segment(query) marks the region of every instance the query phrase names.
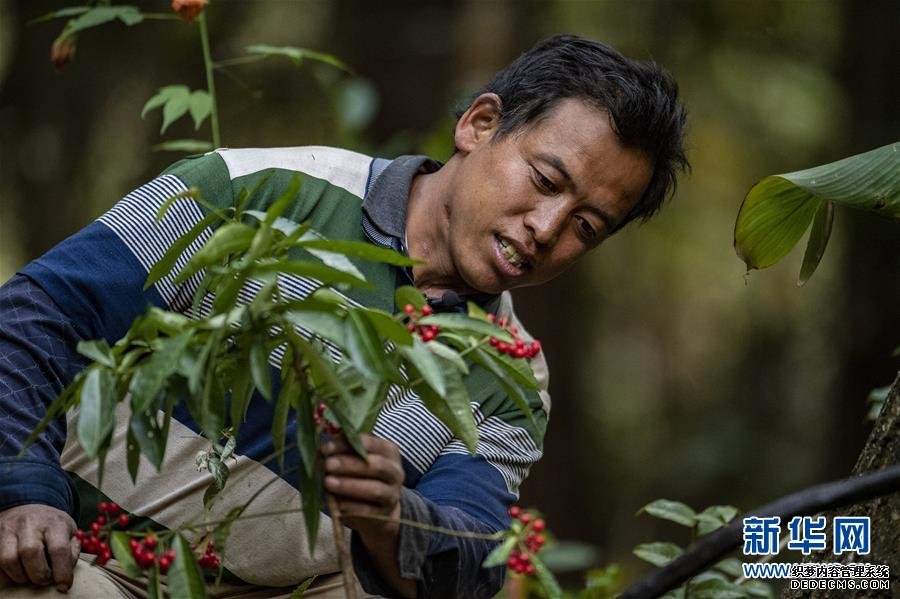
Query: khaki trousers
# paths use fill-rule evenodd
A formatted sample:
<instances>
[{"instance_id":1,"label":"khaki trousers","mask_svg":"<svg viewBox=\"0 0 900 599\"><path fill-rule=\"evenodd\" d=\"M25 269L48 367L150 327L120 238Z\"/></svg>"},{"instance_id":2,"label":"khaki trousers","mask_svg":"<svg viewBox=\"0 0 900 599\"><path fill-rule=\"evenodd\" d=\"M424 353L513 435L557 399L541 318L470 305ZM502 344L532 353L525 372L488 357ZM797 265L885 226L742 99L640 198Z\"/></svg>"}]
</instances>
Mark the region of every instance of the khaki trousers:
<instances>
[{"instance_id":1,"label":"khaki trousers","mask_svg":"<svg viewBox=\"0 0 900 599\"><path fill-rule=\"evenodd\" d=\"M110 560L103 568L93 565L94 556L82 553L76 564L73 585L67 593L61 593L54 587L19 586L0 589L0 598L9 599L147 599L146 579L136 579L129 576L120 568L115 560ZM236 585L223 583L217 586L208 586L207 591L209 599L288 599L295 587L274 588L255 585ZM318 599L341 599L345 597L343 581L340 573L318 576L303 596ZM376 597L364 592L357 582L357 597L368 598ZM163 592L168 594L163 577Z\"/></svg>"}]
</instances>

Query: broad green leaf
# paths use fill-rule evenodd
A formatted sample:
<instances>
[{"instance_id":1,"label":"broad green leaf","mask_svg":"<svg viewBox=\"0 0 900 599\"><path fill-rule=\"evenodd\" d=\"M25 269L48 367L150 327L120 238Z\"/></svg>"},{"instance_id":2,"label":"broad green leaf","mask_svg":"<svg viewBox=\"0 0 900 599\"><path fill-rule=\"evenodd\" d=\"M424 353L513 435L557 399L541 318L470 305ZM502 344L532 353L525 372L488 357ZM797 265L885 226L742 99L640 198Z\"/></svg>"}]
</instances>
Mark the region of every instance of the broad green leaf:
<instances>
[{"instance_id":1,"label":"broad green leaf","mask_svg":"<svg viewBox=\"0 0 900 599\"><path fill-rule=\"evenodd\" d=\"M253 274L276 273L283 273L315 279L325 284L344 284L367 288L373 287L366 280L327 265L305 261L297 260L295 261L277 261L258 265L253 268Z\"/></svg>"},{"instance_id":2,"label":"broad green leaf","mask_svg":"<svg viewBox=\"0 0 900 599\"><path fill-rule=\"evenodd\" d=\"M215 214L209 214L196 223L184 234L177 239L168 249L160 260L156 262L149 272L144 286L144 290L148 288L172 271L178 259L192 242L204 231L214 223L219 217Z\"/></svg>"},{"instance_id":3,"label":"broad green leaf","mask_svg":"<svg viewBox=\"0 0 900 599\"><path fill-rule=\"evenodd\" d=\"M441 397L445 396L447 392L441 365L433 353L420 340L415 339L411 347L403 346L399 348L401 355L414 365L419 374L423 377L426 383Z\"/></svg>"},{"instance_id":4,"label":"broad green leaf","mask_svg":"<svg viewBox=\"0 0 900 599\"><path fill-rule=\"evenodd\" d=\"M773 599L775 595L770 585L760 580L750 580L746 580L739 585L747 593L749 597L755 598L756 597L764 599Z\"/></svg>"},{"instance_id":5,"label":"broad green leaf","mask_svg":"<svg viewBox=\"0 0 900 599\"><path fill-rule=\"evenodd\" d=\"M602 599L615 597L618 593L622 584L623 579L621 567L617 564L613 563L606 567L589 570L586 575L586 585L587 597L584 599Z\"/></svg>"},{"instance_id":6,"label":"broad green leaf","mask_svg":"<svg viewBox=\"0 0 900 599\"><path fill-rule=\"evenodd\" d=\"M250 370L254 384L264 398L271 401L271 383L268 359L269 354L264 341L260 339L256 339L252 344L249 351Z\"/></svg>"},{"instance_id":7,"label":"broad green leaf","mask_svg":"<svg viewBox=\"0 0 900 599\"><path fill-rule=\"evenodd\" d=\"M172 545L177 555L168 572L168 589L171 596L181 599L199 599L207 597L204 581L194 557L189 543L180 533L176 533Z\"/></svg>"},{"instance_id":8,"label":"broad green leaf","mask_svg":"<svg viewBox=\"0 0 900 599\"><path fill-rule=\"evenodd\" d=\"M147 569L147 599L164 599L164 595L160 584L158 566Z\"/></svg>"},{"instance_id":9,"label":"broad green leaf","mask_svg":"<svg viewBox=\"0 0 900 599\"><path fill-rule=\"evenodd\" d=\"M482 564L482 568L491 568L505 564L513 548L515 548L518 538L515 536L509 536L500 544L495 547L488 555Z\"/></svg>"},{"instance_id":10,"label":"broad green leaf","mask_svg":"<svg viewBox=\"0 0 900 599\"><path fill-rule=\"evenodd\" d=\"M689 583L688 593L691 598L696 599L744 599L746 594L741 587L731 582L715 578Z\"/></svg>"},{"instance_id":11,"label":"broad green leaf","mask_svg":"<svg viewBox=\"0 0 900 599\"><path fill-rule=\"evenodd\" d=\"M736 507L727 505L710 506L696 515L697 529L698 535L705 535L727 524L736 517L739 511Z\"/></svg>"},{"instance_id":12,"label":"broad green leaf","mask_svg":"<svg viewBox=\"0 0 900 599\"><path fill-rule=\"evenodd\" d=\"M498 364L503 367L513 380L517 383L529 389L539 389L540 385L535 378L530 362L524 359L515 358L506 354L501 354L495 350L490 353Z\"/></svg>"},{"instance_id":13,"label":"broad green leaf","mask_svg":"<svg viewBox=\"0 0 900 599\"><path fill-rule=\"evenodd\" d=\"M317 468L311 475L304 471L300 472L300 483L301 505L303 511L308 545L310 556L315 556L316 541L320 520L322 505L322 482Z\"/></svg>"},{"instance_id":14,"label":"broad green leaf","mask_svg":"<svg viewBox=\"0 0 900 599\"><path fill-rule=\"evenodd\" d=\"M367 318L358 311L352 310L348 314L344 324L344 334L346 342L346 352L356 368L370 379L377 380L392 376L392 368L386 359L384 346L375 329Z\"/></svg>"},{"instance_id":15,"label":"broad green leaf","mask_svg":"<svg viewBox=\"0 0 900 599\"><path fill-rule=\"evenodd\" d=\"M97 6L81 12L82 7L74 7L68 10L77 10L79 13L69 13L70 15L79 14L76 18L67 23L63 35L67 37L84 30L110 22L117 19L126 25L130 26L140 23L144 18L137 7L133 6L121 5L117 6ZM60 10L54 16L64 16Z\"/></svg>"},{"instance_id":16,"label":"broad green leaf","mask_svg":"<svg viewBox=\"0 0 900 599\"><path fill-rule=\"evenodd\" d=\"M142 454L159 470L164 458L166 439L161 436L161 431L156 419L156 410L152 412L132 412L129 424L129 429Z\"/></svg>"},{"instance_id":17,"label":"broad green leaf","mask_svg":"<svg viewBox=\"0 0 900 599\"><path fill-rule=\"evenodd\" d=\"M318 434L315 427L313 413L312 398L305 386L294 403L297 414L295 437L303 466L303 472L307 476L312 476L314 472L318 446Z\"/></svg>"},{"instance_id":18,"label":"broad green leaf","mask_svg":"<svg viewBox=\"0 0 900 599\"><path fill-rule=\"evenodd\" d=\"M290 59L295 65L299 66L304 59L319 61L330 65L349 73L353 72L351 68L335 57L329 54L314 51L302 48L287 46L278 47L269 45L259 44L246 47L245 51L249 54L253 55L272 56L282 56Z\"/></svg>"},{"instance_id":19,"label":"broad green leaf","mask_svg":"<svg viewBox=\"0 0 900 599\"><path fill-rule=\"evenodd\" d=\"M342 253L337 252L326 249L321 249L314 247L305 247L298 245L305 242L311 242L315 241L320 242L333 243L314 230L308 230L300 235L296 235L293 231L291 235L298 238L290 245L300 247L313 256L319 259L326 265L361 279L364 279L364 275L348 257Z\"/></svg>"},{"instance_id":20,"label":"broad green leaf","mask_svg":"<svg viewBox=\"0 0 900 599\"><path fill-rule=\"evenodd\" d=\"M832 229L834 205L830 202L824 202L815 214L801 268L798 284L801 285L805 284L815 271L825 251Z\"/></svg>"},{"instance_id":21,"label":"broad green leaf","mask_svg":"<svg viewBox=\"0 0 900 599\"><path fill-rule=\"evenodd\" d=\"M696 522L696 515L694 510L685 504L680 502L664 499L658 499L646 505L639 510L636 514L646 513L654 517L671 521L686 527L693 527Z\"/></svg>"},{"instance_id":22,"label":"broad green leaf","mask_svg":"<svg viewBox=\"0 0 900 599\"><path fill-rule=\"evenodd\" d=\"M271 223L272 228L281 232L287 237L295 234L299 230L304 229L301 234L305 233L309 230L307 224L298 224L286 218L278 217ZM256 210L246 210L242 212L243 215L250 216L261 222L266 222L268 213Z\"/></svg>"},{"instance_id":23,"label":"broad green leaf","mask_svg":"<svg viewBox=\"0 0 900 599\"><path fill-rule=\"evenodd\" d=\"M160 132L160 135L164 134L167 128L176 120L185 114L190 109L190 93L187 87L183 86L174 86L174 90L169 96L163 106L163 121Z\"/></svg>"},{"instance_id":24,"label":"broad green leaf","mask_svg":"<svg viewBox=\"0 0 900 599\"><path fill-rule=\"evenodd\" d=\"M251 384L251 375L248 369L244 367L237 368L231 381L230 424L234 429L236 435L246 416L247 409L249 405L254 387Z\"/></svg>"},{"instance_id":25,"label":"broad green leaf","mask_svg":"<svg viewBox=\"0 0 900 599\"><path fill-rule=\"evenodd\" d=\"M189 101L189 111L195 125L195 130L199 128L204 120L209 116L212 108L212 100L208 92L201 90L195 90L191 95Z\"/></svg>"},{"instance_id":26,"label":"broad green leaf","mask_svg":"<svg viewBox=\"0 0 900 599\"><path fill-rule=\"evenodd\" d=\"M429 411L448 427L455 437L462 441L472 455L477 451L478 433L473 414L467 389L458 371L453 368L446 368L445 381L447 392L445 396L440 396L428 385L423 382L412 386ZM410 376L420 375L414 368L410 367Z\"/></svg>"},{"instance_id":27,"label":"broad green leaf","mask_svg":"<svg viewBox=\"0 0 900 599\"><path fill-rule=\"evenodd\" d=\"M89 457L95 458L114 427L116 402L115 393L115 381L110 371L102 367L93 367L88 370L81 388L80 399L80 408L77 427L79 442Z\"/></svg>"},{"instance_id":28,"label":"broad green leaf","mask_svg":"<svg viewBox=\"0 0 900 599\"><path fill-rule=\"evenodd\" d=\"M32 20L27 23L30 25L47 21L57 18L61 18L74 16L82 14L92 9L88 6L76 6L74 7L69 7L48 13Z\"/></svg>"},{"instance_id":29,"label":"broad green leaf","mask_svg":"<svg viewBox=\"0 0 900 599\"><path fill-rule=\"evenodd\" d=\"M224 487L230 474L230 469L219 456L214 455L210 455L207 464L207 468L213 477L213 481L207 488L202 499L204 507L208 509L216 497Z\"/></svg>"},{"instance_id":30,"label":"broad green leaf","mask_svg":"<svg viewBox=\"0 0 900 599\"><path fill-rule=\"evenodd\" d=\"M547 599L562 599L562 590L555 578L549 569L537 555L533 555L530 562L534 565L536 578L543 589Z\"/></svg>"},{"instance_id":31,"label":"broad green leaf","mask_svg":"<svg viewBox=\"0 0 900 599\"><path fill-rule=\"evenodd\" d=\"M892 219L900 219L900 141L899 142L828 164L800 171L767 177L750 189L741 206L735 226L734 242L737 253L750 269L767 267L777 262L788 253L802 236L822 204L828 202L841 206L871 211Z\"/></svg>"},{"instance_id":32,"label":"broad green leaf","mask_svg":"<svg viewBox=\"0 0 900 599\"><path fill-rule=\"evenodd\" d=\"M471 359L494 376L520 410L530 421L535 427L536 424L532 410L524 393L520 387L512 380L502 366L498 365L493 356L480 347L476 347L472 352L468 354Z\"/></svg>"},{"instance_id":33,"label":"broad green leaf","mask_svg":"<svg viewBox=\"0 0 900 599\"><path fill-rule=\"evenodd\" d=\"M292 324L306 329L317 335L335 343L340 346L344 346L345 342L344 321L332 313L328 312L312 310L293 310L285 313L285 318Z\"/></svg>"},{"instance_id":34,"label":"broad green leaf","mask_svg":"<svg viewBox=\"0 0 900 599\"><path fill-rule=\"evenodd\" d=\"M81 341L77 344L77 352L102 365L111 368L115 368L115 359L110 348L105 339L99 339L101 340Z\"/></svg>"},{"instance_id":35,"label":"broad green leaf","mask_svg":"<svg viewBox=\"0 0 900 599\"><path fill-rule=\"evenodd\" d=\"M564 572L583 571L597 563L599 558L597 549L588 543L577 541L556 541L541 551L541 557L547 567L558 573Z\"/></svg>"},{"instance_id":36,"label":"broad green leaf","mask_svg":"<svg viewBox=\"0 0 900 599\"><path fill-rule=\"evenodd\" d=\"M422 263L421 261L412 259L392 249L385 248L365 242L342 240L320 239L312 239L308 240L301 240L295 243L295 247L301 247L305 249L314 249L343 254L375 262L380 262L398 266L411 266Z\"/></svg>"},{"instance_id":37,"label":"broad green leaf","mask_svg":"<svg viewBox=\"0 0 900 599\"><path fill-rule=\"evenodd\" d=\"M141 574L141 570L138 566L133 557L129 542L129 537L125 532L119 531L112 531L109 546L120 567L124 569L125 573L132 577L139 577Z\"/></svg>"},{"instance_id":38,"label":"broad green leaf","mask_svg":"<svg viewBox=\"0 0 900 599\"><path fill-rule=\"evenodd\" d=\"M373 309L359 308L358 310L366 316L382 339L401 346L410 346L413 341L413 337L403 324L398 321L391 315L381 310Z\"/></svg>"},{"instance_id":39,"label":"broad green leaf","mask_svg":"<svg viewBox=\"0 0 900 599\"><path fill-rule=\"evenodd\" d=\"M255 229L244 224L231 222L224 224L217 229L210 238L191 258L188 263L175 279L176 284L183 282L203 268L219 263L230 254L245 250L249 247L255 234Z\"/></svg>"},{"instance_id":40,"label":"broad green leaf","mask_svg":"<svg viewBox=\"0 0 900 599\"><path fill-rule=\"evenodd\" d=\"M195 153L204 152L213 149L213 145L210 141L191 139L182 139L178 140L167 141L150 147L154 151L171 151Z\"/></svg>"},{"instance_id":41,"label":"broad green leaf","mask_svg":"<svg viewBox=\"0 0 900 599\"><path fill-rule=\"evenodd\" d=\"M418 322L424 325L435 325L452 332L460 333L478 336L485 336L494 337L506 342L512 342L513 338L508 332L499 328L488 322L474 318L461 314L445 314L434 314L421 318Z\"/></svg>"},{"instance_id":42,"label":"broad green leaf","mask_svg":"<svg viewBox=\"0 0 900 599\"><path fill-rule=\"evenodd\" d=\"M130 426L129 426L126 439L126 458L128 471L133 484L136 483L137 475L139 470L140 460L140 447L136 438Z\"/></svg>"},{"instance_id":43,"label":"broad green leaf","mask_svg":"<svg viewBox=\"0 0 900 599\"><path fill-rule=\"evenodd\" d=\"M641 559L659 567L665 566L683 553L683 549L673 543L661 542L655 542L638 545L632 552Z\"/></svg>"},{"instance_id":44,"label":"broad green leaf","mask_svg":"<svg viewBox=\"0 0 900 599\"><path fill-rule=\"evenodd\" d=\"M429 341L424 344L429 350L455 366L464 376L470 372L468 366L458 351L438 341Z\"/></svg>"},{"instance_id":45,"label":"broad green leaf","mask_svg":"<svg viewBox=\"0 0 900 599\"><path fill-rule=\"evenodd\" d=\"M177 370L182 355L192 338L192 331L188 330L181 333L174 337L162 340L155 352L139 366L129 386L132 410L136 412L143 412L154 407L154 402L160 392L164 387L168 378Z\"/></svg>"},{"instance_id":46,"label":"broad green leaf","mask_svg":"<svg viewBox=\"0 0 900 599\"><path fill-rule=\"evenodd\" d=\"M400 286L395 291L395 304L399 311L402 311L404 307L408 304L419 310L427 303L424 296L417 288L410 286Z\"/></svg>"},{"instance_id":47,"label":"broad green leaf","mask_svg":"<svg viewBox=\"0 0 900 599\"><path fill-rule=\"evenodd\" d=\"M716 563L713 568L731 577L736 578L742 576L742 568L740 560L736 558L729 558Z\"/></svg>"},{"instance_id":48,"label":"broad green leaf","mask_svg":"<svg viewBox=\"0 0 900 599\"><path fill-rule=\"evenodd\" d=\"M486 312L477 304L475 302L469 301L467 303L468 315L473 318L487 322L488 322L488 317Z\"/></svg>"}]
</instances>

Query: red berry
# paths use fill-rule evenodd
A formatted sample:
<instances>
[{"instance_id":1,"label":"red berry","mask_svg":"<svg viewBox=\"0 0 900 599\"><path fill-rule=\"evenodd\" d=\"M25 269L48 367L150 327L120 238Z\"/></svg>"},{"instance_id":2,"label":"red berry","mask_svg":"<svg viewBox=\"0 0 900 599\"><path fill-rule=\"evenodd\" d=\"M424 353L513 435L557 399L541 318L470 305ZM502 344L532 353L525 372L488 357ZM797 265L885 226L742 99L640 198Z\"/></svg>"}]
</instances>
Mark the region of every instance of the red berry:
<instances>
[{"instance_id":1,"label":"red berry","mask_svg":"<svg viewBox=\"0 0 900 599\"><path fill-rule=\"evenodd\" d=\"M500 341L495 337L491 337L489 343L491 346L496 348Z\"/></svg>"},{"instance_id":2,"label":"red berry","mask_svg":"<svg viewBox=\"0 0 900 599\"><path fill-rule=\"evenodd\" d=\"M508 558L506 563L509 568L514 568L518 565L518 561L516 557L510 555Z\"/></svg>"},{"instance_id":3,"label":"red berry","mask_svg":"<svg viewBox=\"0 0 900 599\"><path fill-rule=\"evenodd\" d=\"M533 522L532 529L536 532L540 532L544 530L545 528L545 521L542 519L538 519Z\"/></svg>"},{"instance_id":4,"label":"red berry","mask_svg":"<svg viewBox=\"0 0 900 599\"><path fill-rule=\"evenodd\" d=\"M536 353L540 351L542 346L541 347L541 342L538 340L534 340L531 345L532 350Z\"/></svg>"},{"instance_id":5,"label":"red berry","mask_svg":"<svg viewBox=\"0 0 900 599\"><path fill-rule=\"evenodd\" d=\"M101 527L100 523L95 521L91 525L91 531L96 534L100 532Z\"/></svg>"},{"instance_id":6,"label":"red berry","mask_svg":"<svg viewBox=\"0 0 900 599\"><path fill-rule=\"evenodd\" d=\"M504 342L500 341L496 346L496 348L499 352L504 353L506 352L509 346Z\"/></svg>"},{"instance_id":7,"label":"red berry","mask_svg":"<svg viewBox=\"0 0 900 599\"><path fill-rule=\"evenodd\" d=\"M532 564L528 564L523 572L527 575L531 575L535 574L536 570L535 566Z\"/></svg>"},{"instance_id":8,"label":"red berry","mask_svg":"<svg viewBox=\"0 0 900 599\"><path fill-rule=\"evenodd\" d=\"M99 548L100 552L108 551L111 549L110 548L109 544L105 541L101 541L99 544Z\"/></svg>"},{"instance_id":9,"label":"red berry","mask_svg":"<svg viewBox=\"0 0 900 599\"><path fill-rule=\"evenodd\" d=\"M83 541L85 537L84 536L85 534L83 530L79 529L77 530L76 531L75 536L79 541Z\"/></svg>"},{"instance_id":10,"label":"red berry","mask_svg":"<svg viewBox=\"0 0 900 599\"><path fill-rule=\"evenodd\" d=\"M120 510L120 506L116 503L110 502L108 505L108 512L113 515L117 514Z\"/></svg>"},{"instance_id":11,"label":"red berry","mask_svg":"<svg viewBox=\"0 0 900 599\"><path fill-rule=\"evenodd\" d=\"M171 564L171 560L165 556L164 556L159 559L159 565L161 573L166 574Z\"/></svg>"},{"instance_id":12,"label":"red berry","mask_svg":"<svg viewBox=\"0 0 900 599\"><path fill-rule=\"evenodd\" d=\"M101 515L96 519L96 522L101 526L106 524L107 520L105 516Z\"/></svg>"},{"instance_id":13,"label":"red berry","mask_svg":"<svg viewBox=\"0 0 900 599\"><path fill-rule=\"evenodd\" d=\"M522 523L527 525L532 519L532 515L526 512L527 513L522 513L519 517L519 519Z\"/></svg>"},{"instance_id":14,"label":"red berry","mask_svg":"<svg viewBox=\"0 0 900 599\"><path fill-rule=\"evenodd\" d=\"M129 516L125 514L120 514L118 517L118 525L122 527L125 527L129 524L130 520Z\"/></svg>"},{"instance_id":15,"label":"red berry","mask_svg":"<svg viewBox=\"0 0 900 599\"><path fill-rule=\"evenodd\" d=\"M492 323L494 322L496 318L495 314L491 313L488 313L487 316L487 320Z\"/></svg>"},{"instance_id":16,"label":"red berry","mask_svg":"<svg viewBox=\"0 0 900 599\"><path fill-rule=\"evenodd\" d=\"M105 565L108 561L109 558L104 557L103 555L99 555L96 559L95 562L96 564L101 566Z\"/></svg>"},{"instance_id":17,"label":"red berry","mask_svg":"<svg viewBox=\"0 0 900 599\"><path fill-rule=\"evenodd\" d=\"M542 546L546 541L546 538L542 535L537 535L535 541L538 547Z\"/></svg>"},{"instance_id":18,"label":"red berry","mask_svg":"<svg viewBox=\"0 0 900 599\"><path fill-rule=\"evenodd\" d=\"M522 564L526 565L530 564L530 557L526 554L521 554L519 560Z\"/></svg>"},{"instance_id":19,"label":"red berry","mask_svg":"<svg viewBox=\"0 0 900 599\"><path fill-rule=\"evenodd\" d=\"M175 560L176 556L176 554L175 550L170 549L164 553L164 557L167 557L170 561L170 562Z\"/></svg>"},{"instance_id":20,"label":"red berry","mask_svg":"<svg viewBox=\"0 0 900 599\"><path fill-rule=\"evenodd\" d=\"M110 550L108 548L101 551L100 556L103 560L104 562L107 561L112 558L112 554Z\"/></svg>"},{"instance_id":21,"label":"red berry","mask_svg":"<svg viewBox=\"0 0 900 599\"><path fill-rule=\"evenodd\" d=\"M510 325L509 330L513 335L517 335L518 333L519 332L517 327L515 326L511 326Z\"/></svg>"},{"instance_id":22,"label":"red berry","mask_svg":"<svg viewBox=\"0 0 900 599\"><path fill-rule=\"evenodd\" d=\"M513 353L514 357L519 358L523 358L527 355L527 351L523 348L514 348Z\"/></svg>"},{"instance_id":23,"label":"red berry","mask_svg":"<svg viewBox=\"0 0 900 599\"><path fill-rule=\"evenodd\" d=\"M511 518L517 518L520 516L521 512L521 508L518 506L513 505L509 508L508 512Z\"/></svg>"},{"instance_id":24,"label":"red berry","mask_svg":"<svg viewBox=\"0 0 900 599\"><path fill-rule=\"evenodd\" d=\"M129 539L129 544L133 554L136 554L140 549L140 543L137 539L133 538Z\"/></svg>"},{"instance_id":25,"label":"red berry","mask_svg":"<svg viewBox=\"0 0 900 599\"><path fill-rule=\"evenodd\" d=\"M157 538L152 535L148 535L143 542L144 547L148 549L154 549L157 545Z\"/></svg>"},{"instance_id":26,"label":"red berry","mask_svg":"<svg viewBox=\"0 0 900 599\"><path fill-rule=\"evenodd\" d=\"M105 513L109 508L109 504L105 501L101 501L98 505L98 511L101 513Z\"/></svg>"},{"instance_id":27,"label":"red berry","mask_svg":"<svg viewBox=\"0 0 900 599\"><path fill-rule=\"evenodd\" d=\"M415 307L411 304L406 304L403 309L405 313L411 315L415 313Z\"/></svg>"},{"instance_id":28,"label":"red berry","mask_svg":"<svg viewBox=\"0 0 900 599\"><path fill-rule=\"evenodd\" d=\"M409 323L406 328L407 328L407 331L412 333L413 332L415 331L416 327L414 324L410 323Z\"/></svg>"},{"instance_id":29,"label":"red berry","mask_svg":"<svg viewBox=\"0 0 900 599\"><path fill-rule=\"evenodd\" d=\"M431 314L432 314L433 310L431 306L426 304L422 307L421 311L422 315L427 316Z\"/></svg>"}]
</instances>

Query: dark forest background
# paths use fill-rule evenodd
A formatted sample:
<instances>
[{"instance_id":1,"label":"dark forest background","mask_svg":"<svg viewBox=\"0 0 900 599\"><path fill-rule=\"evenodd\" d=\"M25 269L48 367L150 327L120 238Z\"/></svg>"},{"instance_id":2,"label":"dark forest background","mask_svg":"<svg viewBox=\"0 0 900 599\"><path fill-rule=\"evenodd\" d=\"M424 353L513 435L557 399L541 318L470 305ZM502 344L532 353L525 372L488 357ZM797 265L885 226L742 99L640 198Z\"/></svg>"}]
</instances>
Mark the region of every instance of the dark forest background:
<instances>
[{"instance_id":1,"label":"dark forest background","mask_svg":"<svg viewBox=\"0 0 900 599\"><path fill-rule=\"evenodd\" d=\"M874 216L838 210L832 240L818 272L803 289L795 286L802 249L771 270L746 274L731 245L737 207L749 187L761 177L827 162L900 140L900 3L893 1L556 2L520 1L311 2L219 0L209 14L214 59L237 56L251 43L308 47L336 55L356 69L354 78L319 63L296 67L276 58L217 75L224 146L338 145L386 156L425 150L441 160L449 155L453 108L491 74L538 40L558 32L576 33L609 43L630 56L655 60L674 72L690 114L689 153L694 173L683 179L673 202L651 223L630 226L553 284L515 292L519 313L547 350L554 403L544 457L522 488L522 504L541 508L557 536L594 547L594 564L622 562L631 576L644 568L629 552L637 543L658 539L686 542L679 528L634 513L658 496L701 506L724 502L746 509L809 484L848 475L872 425L864 420L868 392L893 381L900 362L890 354L900 342L900 228ZM205 87L196 27L174 21L151 21L129 29L117 22L80 35L75 61L58 73L49 62L49 50L64 21L27 25L36 16L75 3L0 0L0 282L180 157L177 153L151 151L159 141L159 113L138 118L144 102L165 84ZM166 139L201 136L185 119L173 125ZM168 12L168 2L137 2L143 9Z\"/></svg>"}]
</instances>

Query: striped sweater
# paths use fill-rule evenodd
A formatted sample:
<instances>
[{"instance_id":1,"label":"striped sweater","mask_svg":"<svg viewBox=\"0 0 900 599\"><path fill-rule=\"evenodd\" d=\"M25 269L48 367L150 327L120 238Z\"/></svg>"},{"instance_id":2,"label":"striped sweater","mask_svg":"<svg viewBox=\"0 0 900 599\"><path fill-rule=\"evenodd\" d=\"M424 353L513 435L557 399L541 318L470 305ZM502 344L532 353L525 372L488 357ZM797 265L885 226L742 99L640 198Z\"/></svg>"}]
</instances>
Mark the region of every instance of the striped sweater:
<instances>
[{"instance_id":1,"label":"striped sweater","mask_svg":"<svg viewBox=\"0 0 900 599\"><path fill-rule=\"evenodd\" d=\"M148 271L179 236L204 217L208 208L190 200L176 202L159 223L154 217L161 204L173 194L197 186L205 199L221 209L232 205L238 192L269 176L247 208L263 210L283 193L296 173L304 175L300 195L284 216L298 222L308 222L326 237L396 246L396 226L402 228L409 183L425 158L388 161L330 147L222 150L178 162L159 177L131 193L93 223L30 264L0 289L0 510L25 503L47 503L77 516L80 495L86 515L91 513L88 498L104 497L162 527L174 527L202 513L202 494L211 480L192 466L197 453L209 446L184 407L177 409L169 433L167 456L160 473L143 460L136 486L132 484L124 461L127 414L120 410L102 486L98 490L96 465L85 456L72 433L77 411L54 423L22 459L14 458L46 406L86 363L73 349L80 339L106 338L112 344L149 305L187 313L201 275L175 286L171 275L142 291ZM480 437L475 456L426 408L414 393L393 388L373 432L399 445L406 475L401 505L405 516L449 528L488 532L508 526L507 506L516 500L520 483L539 456L550 402L544 391L529 395L536 428L483 370L474 367L466 379ZM311 575L338 570L330 520L324 516L314 555L308 552L300 513L235 522L223 562L230 573L249 583L277 586L293 585ZM419 579L420 596L491 597L502 583L502 568L483 570L479 565L492 547L490 543L427 533L401 526L400 572ZM254 396L238 438L237 456L227 488L212 507L212 519L245 502L258 488L268 484L251 511L276 511L302 505L295 476L284 476L274 462L260 462L274 450L269 430L273 405ZM404 279L394 266L353 260L374 288L345 292L351 302L394 312L393 291ZM351 536L357 576L369 592L390 595L357 539ZM302 298L315 288L316 281L287 276L281 289L287 297ZM209 229L188 248L178 267L213 233ZM508 292L501 297L500 312L514 317ZM536 359L535 372L546 387L546 364ZM287 470L300 459L296 453L285 457ZM252 281L241 293L245 300L255 293Z\"/></svg>"}]
</instances>

